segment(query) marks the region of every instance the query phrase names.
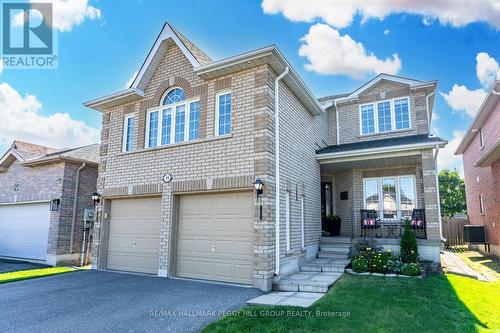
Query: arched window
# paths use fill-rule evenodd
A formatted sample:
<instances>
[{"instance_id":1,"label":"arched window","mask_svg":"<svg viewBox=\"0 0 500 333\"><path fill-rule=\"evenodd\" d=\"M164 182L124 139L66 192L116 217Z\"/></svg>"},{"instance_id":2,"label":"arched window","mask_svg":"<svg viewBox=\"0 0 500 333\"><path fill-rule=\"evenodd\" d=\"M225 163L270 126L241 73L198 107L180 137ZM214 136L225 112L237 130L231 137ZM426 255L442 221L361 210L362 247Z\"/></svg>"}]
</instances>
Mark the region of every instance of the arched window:
<instances>
[{"instance_id":1,"label":"arched window","mask_svg":"<svg viewBox=\"0 0 500 333\"><path fill-rule=\"evenodd\" d=\"M183 89L179 88L175 88L171 90L170 90L164 98L162 104L163 105L167 105L185 101L186 99Z\"/></svg>"}]
</instances>

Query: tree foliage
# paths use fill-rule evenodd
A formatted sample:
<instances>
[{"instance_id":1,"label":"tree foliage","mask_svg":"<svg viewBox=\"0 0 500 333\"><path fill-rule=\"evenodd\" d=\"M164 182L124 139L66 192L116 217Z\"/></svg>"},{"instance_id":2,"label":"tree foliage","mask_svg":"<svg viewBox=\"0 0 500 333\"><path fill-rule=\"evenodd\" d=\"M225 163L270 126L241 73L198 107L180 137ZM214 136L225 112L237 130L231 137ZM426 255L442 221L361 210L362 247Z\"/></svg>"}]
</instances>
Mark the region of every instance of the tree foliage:
<instances>
[{"instance_id":1,"label":"tree foliage","mask_svg":"<svg viewBox=\"0 0 500 333\"><path fill-rule=\"evenodd\" d=\"M452 217L456 214L466 214L466 206L465 185L464 181L456 170L450 170L444 169L439 172L439 187L440 195L441 215L444 217Z\"/></svg>"}]
</instances>

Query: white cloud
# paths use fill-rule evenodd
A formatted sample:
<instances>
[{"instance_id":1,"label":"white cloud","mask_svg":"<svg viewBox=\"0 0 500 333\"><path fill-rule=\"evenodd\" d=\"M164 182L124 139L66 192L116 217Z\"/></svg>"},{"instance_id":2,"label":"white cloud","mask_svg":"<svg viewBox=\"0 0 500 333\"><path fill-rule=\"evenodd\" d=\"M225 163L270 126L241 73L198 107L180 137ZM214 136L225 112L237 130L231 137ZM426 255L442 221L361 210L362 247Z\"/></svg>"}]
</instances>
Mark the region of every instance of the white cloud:
<instances>
[{"instance_id":1,"label":"white cloud","mask_svg":"<svg viewBox=\"0 0 500 333\"><path fill-rule=\"evenodd\" d=\"M463 85L454 84L451 91L447 93L440 92L441 96L445 99L451 108L456 111L464 111L472 117L474 117L492 84L495 80L500 79L500 67L497 61L484 52L476 54L476 74L478 79L482 86L482 88L472 90Z\"/></svg>"},{"instance_id":2,"label":"white cloud","mask_svg":"<svg viewBox=\"0 0 500 333\"><path fill-rule=\"evenodd\" d=\"M385 34L383 35L387 35L386 36L390 34L390 30L389 29L385 29L383 33Z\"/></svg>"},{"instance_id":3,"label":"white cloud","mask_svg":"<svg viewBox=\"0 0 500 333\"><path fill-rule=\"evenodd\" d=\"M0 83L0 112L1 116L0 127L0 144L9 144L15 139L23 140L56 148L72 147L92 143L98 142L100 133L98 129L90 127L83 122L72 119L68 113L56 113L46 116L40 113L42 106L41 102L35 96L27 94L24 98L16 90L6 83Z\"/></svg>"},{"instance_id":4,"label":"white cloud","mask_svg":"<svg viewBox=\"0 0 500 333\"><path fill-rule=\"evenodd\" d=\"M131 88L130 87L132 84L134 80L138 74L138 71L135 71L132 75L127 81L125 84L125 89Z\"/></svg>"},{"instance_id":5,"label":"white cloud","mask_svg":"<svg viewBox=\"0 0 500 333\"><path fill-rule=\"evenodd\" d=\"M488 53L484 52L479 52L476 57L476 73L479 80L484 90L488 90L490 89L494 81L500 78L500 67L498 63L494 58L490 57Z\"/></svg>"},{"instance_id":6,"label":"white cloud","mask_svg":"<svg viewBox=\"0 0 500 333\"><path fill-rule=\"evenodd\" d=\"M349 35L340 35L339 31L325 24L318 23L310 27L308 34L301 38L302 44L299 50L299 55L307 58L310 62L304 66L308 70L317 72L321 74L343 74L348 75L354 78L361 78L366 74L374 73L376 74L381 73L396 74L401 68L401 61L396 53L385 59L379 59L373 54L366 51L362 43L354 41Z\"/></svg>"},{"instance_id":7,"label":"white cloud","mask_svg":"<svg viewBox=\"0 0 500 333\"><path fill-rule=\"evenodd\" d=\"M53 5L53 15L52 26L60 31L67 32L71 31L73 26L81 24L85 19L95 20L101 18L101 11L98 9L88 4L88 0L30 0L31 3L44 3L51 2ZM13 22L14 26L22 26L24 21L22 12L14 17ZM38 13L36 10L34 13Z\"/></svg>"},{"instance_id":8,"label":"white cloud","mask_svg":"<svg viewBox=\"0 0 500 333\"><path fill-rule=\"evenodd\" d=\"M475 115L478 109L486 95L486 92L482 89L470 90L463 85L454 84L451 91L447 93L440 92L441 95L446 101L451 108L456 111L464 111L472 117Z\"/></svg>"},{"instance_id":9,"label":"white cloud","mask_svg":"<svg viewBox=\"0 0 500 333\"><path fill-rule=\"evenodd\" d=\"M403 13L422 15L429 23L433 18L444 24L448 24L454 27L461 27L473 22L485 22L500 30L500 3L496 0L482 0L466 1L446 0L422 0L418 1L398 0L375 1L371 0L344 0L340 1L322 0L263 0L261 5L265 13L270 14L282 13L285 17L293 21L304 21L309 22L319 18L337 28L344 28L351 24L355 15L360 15L363 21L374 18L382 20L390 14Z\"/></svg>"},{"instance_id":10,"label":"white cloud","mask_svg":"<svg viewBox=\"0 0 500 333\"><path fill-rule=\"evenodd\" d=\"M438 170L445 169L457 169L463 177L463 169L462 156L458 156L454 155L455 152L463 137L464 133L463 131L455 130L453 132L453 137L448 143L445 148L440 149L438 156Z\"/></svg>"}]
</instances>

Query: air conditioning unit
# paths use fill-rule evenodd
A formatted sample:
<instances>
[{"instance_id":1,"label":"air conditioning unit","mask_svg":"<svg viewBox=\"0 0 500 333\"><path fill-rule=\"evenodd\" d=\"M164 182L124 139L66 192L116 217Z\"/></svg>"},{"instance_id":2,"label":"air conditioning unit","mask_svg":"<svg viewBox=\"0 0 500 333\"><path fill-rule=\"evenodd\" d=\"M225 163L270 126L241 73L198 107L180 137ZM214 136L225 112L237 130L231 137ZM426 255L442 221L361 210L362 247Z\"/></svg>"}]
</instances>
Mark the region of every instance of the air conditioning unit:
<instances>
[{"instance_id":1,"label":"air conditioning unit","mask_svg":"<svg viewBox=\"0 0 500 333\"><path fill-rule=\"evenodd\" d=\"M479 243L483 244L486 243L485 233L484 226L474 225L464 225L464 241L468 243Z\"/></svg>"}]
</instances>

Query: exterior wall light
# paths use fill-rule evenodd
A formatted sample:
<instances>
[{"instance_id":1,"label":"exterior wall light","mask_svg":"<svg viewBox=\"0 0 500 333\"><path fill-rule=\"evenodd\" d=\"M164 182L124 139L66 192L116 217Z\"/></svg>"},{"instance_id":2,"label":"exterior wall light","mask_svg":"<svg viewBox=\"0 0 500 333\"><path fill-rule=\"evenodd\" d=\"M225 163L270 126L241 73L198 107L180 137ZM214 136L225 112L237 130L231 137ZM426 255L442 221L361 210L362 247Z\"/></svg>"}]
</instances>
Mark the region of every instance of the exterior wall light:
<instances>
[{"instance_id":1,"label":"exterior wall light","mask_svg":"<svg viewBox=\"0 0 500 333\"><path fill-rule=\"evenodd\" d=\"M264 184L261 179L256 179L254 183L253 183L256 194L257 200L260 198L260 213L259 217L262 222L262 197L261 199L260 196L261 196L263 192L263 188Z\"/></svg>"},{"instance_id":2,"label":"exterior wall light","mask_svg":"<svg viewBox=\"0 0 500 333\"><path fill-rule=\"evenodd\" d=\"M98 192L93 192L95 193L92 193L91 197L94 203L94 205L95 205L100 202L101 196Z\"/></svg>"},{"instance_id":3,"label":"exterior wall light","mask_svg":"<svg viewBox=\"0 0 500 333\"><path fill-rule=\"evenodd\" d=\"M58 210L60 203L60 199L52 199L50 203L50 211L58 211Z\"/></svg>"}]
</instances>

